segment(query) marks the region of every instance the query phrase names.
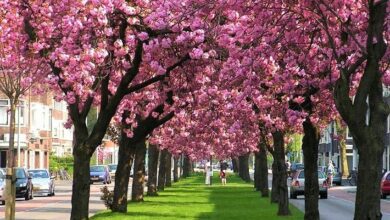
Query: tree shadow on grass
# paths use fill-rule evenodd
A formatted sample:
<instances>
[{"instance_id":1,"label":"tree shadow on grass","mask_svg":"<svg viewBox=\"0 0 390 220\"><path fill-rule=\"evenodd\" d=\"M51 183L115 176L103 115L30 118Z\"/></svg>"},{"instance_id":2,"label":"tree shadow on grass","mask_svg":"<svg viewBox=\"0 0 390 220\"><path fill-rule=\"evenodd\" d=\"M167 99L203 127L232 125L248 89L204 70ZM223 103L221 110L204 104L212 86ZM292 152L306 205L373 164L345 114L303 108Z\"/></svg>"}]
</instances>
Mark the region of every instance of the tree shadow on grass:
<instances>
[{"instance_id":1,"label":"tree shadow on grass","mask_svg":"<svg viewBox=\"0 0 390 220\"><path fill-rule=\"evenodd\" d=\"M210 212L204 212L196 217L203 220L210 219L217 220L221 219L226 220L232 220L241 219L250 220L265 219L269 220L274 219L294 219L299 220L303 219L303 214L294 209L293 212L293 216L283 217L277 216L277 205L273 204L270 204L269 198L261 198L259 193L254 190L252 184L245 183L238 177L234 175L229 177L227 186L222 186L218 181L220 180L216 177L213 178L214 185L209 189L212 189L208 199L214 205L214 209Z\"/></svg>"},{"instance_id":2,"label":"tree shadow on grass","mask_svg":"<svg viewBox=\"0 0 390 220\"><path fill-rule=\"evenodd\" d=\"M164 213L146 212L129 212L127 213L126 213L116 214L121 217L125 217L125 219L159 219L163 218L170 219L175 219L179 218L184 219L187 217L185 215L181 215L177 213L168 214ZM114 216L111 212L107 212L105 213L100 213L99 215L99 219L106 219L104 218L111 219L111 218L115 219L116 215L115 213Z\"/></svg>"}]
</instances>

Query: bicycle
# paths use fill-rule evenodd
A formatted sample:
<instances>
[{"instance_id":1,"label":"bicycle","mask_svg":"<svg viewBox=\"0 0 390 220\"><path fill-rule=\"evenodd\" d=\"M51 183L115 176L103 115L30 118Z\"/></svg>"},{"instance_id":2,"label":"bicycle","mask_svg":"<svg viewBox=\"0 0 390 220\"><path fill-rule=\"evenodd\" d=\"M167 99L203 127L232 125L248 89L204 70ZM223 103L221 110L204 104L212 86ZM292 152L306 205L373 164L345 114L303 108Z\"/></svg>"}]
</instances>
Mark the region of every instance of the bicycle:
<instances>
[{"instance_id":1,"label":"bicycle","mask_svg":"<svg viewBox=\"0 0 390 220\"><path fill-rule=\"evenodd\" d=\"M352 172L348 177L347 179L350 185L352 186L356 186L357 182L357 172Z\"/></svg>"}]
</instances>

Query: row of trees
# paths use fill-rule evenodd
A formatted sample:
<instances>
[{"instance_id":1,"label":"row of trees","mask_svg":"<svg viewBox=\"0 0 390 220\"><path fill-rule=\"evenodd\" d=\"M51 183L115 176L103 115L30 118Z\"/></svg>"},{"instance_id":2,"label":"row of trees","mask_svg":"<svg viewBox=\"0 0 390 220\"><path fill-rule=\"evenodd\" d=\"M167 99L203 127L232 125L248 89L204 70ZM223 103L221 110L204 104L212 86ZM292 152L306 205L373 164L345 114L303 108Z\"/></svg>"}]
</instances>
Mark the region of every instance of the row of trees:
<instances>
[{"instance_id":1,"label":"row of trees","mask_svg":"<svg viewBox=\"0 0 390 220\"><path fill-rule=\"evenodd\" d=\"M19 80L11 80L28 87L32 81L39 79L56 94L55 99L68 102L69 120L66 126L74 126L74 175L71 219L87 219L89 204L89 166L92 154L101 143L113 118L120 130L120 165L116 177L126 179L132 160L143 161L135 156L145 151L145 140L175 155L184 154L191 160L215 155L222 158L246 155L252 151L258 152L258 162L265 160L261 153L267 148L274 157L273 171L275 176L274 195L279 193L279 215L289 214L287 194L284 148L286 134L300 132L304 134L302 148L304 153L305 175L305 188L313 190L306 192L306 219L319 219L318 206L317 161L320 130L340 116L349 128L359 153L359 176L354 219L380 219L380 183L385 124L389 109L382 96L383 84L389 84L387 40L387 0L349 1L338 0L298 1L212 1L208 2L192 0L176 1L113 0L101 1L38 1L23 0L0 2L0 41L5 52L1 54L1 73ZM96 123L89 130L85 120L94 106L98 106L99 112ZM120 199L127 189L115 186L114 208L123 206L126 201ZM11 157L8 166L14 166ZM142 175L134 179L142 181ZM143 167L136 164L137 171ZM23 70L29 73L22 77ZM13 148L11 140L10 156Z\"/></svg>"}]
</instances>

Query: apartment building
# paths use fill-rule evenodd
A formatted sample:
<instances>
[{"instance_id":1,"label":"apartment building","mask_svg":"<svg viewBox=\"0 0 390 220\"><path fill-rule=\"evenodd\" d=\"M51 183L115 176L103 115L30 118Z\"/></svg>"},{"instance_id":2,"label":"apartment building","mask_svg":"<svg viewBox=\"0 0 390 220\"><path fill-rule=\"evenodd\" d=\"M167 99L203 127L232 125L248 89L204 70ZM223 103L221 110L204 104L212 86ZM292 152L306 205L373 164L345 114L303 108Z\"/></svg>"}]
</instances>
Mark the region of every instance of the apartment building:
<instances>
[{"instance_id":1,"label":"apartment building","mask_svg":"<svg viewBox=\"0 0 390 220\"><path fill-rule=\"evenodd\" d=\"M63 156L72 153L72 130L63 128L63 124L67 119L67 114L66 103L62 102L56 102L53 98L52 94L47 93L39 95L28 94L21 99L16 113L15 151L15 161L20 160L16 163L20 166L28 168L48 168L49 164L49 155L51 151L58 156ZM9 145L9 124L10 120L9 113L9 101L5 96L0 94L0 167L6 167L7 152ZM18 153L18 146L19 144L20 153Z\"/></svg>"}]
</instances>

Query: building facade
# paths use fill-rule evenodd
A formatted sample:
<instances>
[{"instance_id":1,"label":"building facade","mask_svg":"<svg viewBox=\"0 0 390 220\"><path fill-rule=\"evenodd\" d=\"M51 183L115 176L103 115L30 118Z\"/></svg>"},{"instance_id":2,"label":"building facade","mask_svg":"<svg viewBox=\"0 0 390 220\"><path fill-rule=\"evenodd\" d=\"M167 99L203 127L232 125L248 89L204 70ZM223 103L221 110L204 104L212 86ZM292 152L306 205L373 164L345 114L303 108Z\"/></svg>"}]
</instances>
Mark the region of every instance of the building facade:
<instances>
[{"instance_id":1,"label":"building facade","mask_svg":"<svg viewBox=\"0 0 390 220\"><path fill-rule=\"evenodd\" d=\"M66 103L60 102L56 102L53 98L52 94L48 94L35 95L29 94L20 99L16 114L15 149L15 159L17 166L25 167L30 169L35 168L48 168L49 164L49 156L51 152L58 156L62 156L72 153L72 129L64 129L63 125L66 121L68 116L67 114ZM0 167L6 167L7 152L9 145L9 127L10 123L9 104L9 100L4 96L0 94Z\"/></svg>"}]
</instances>

